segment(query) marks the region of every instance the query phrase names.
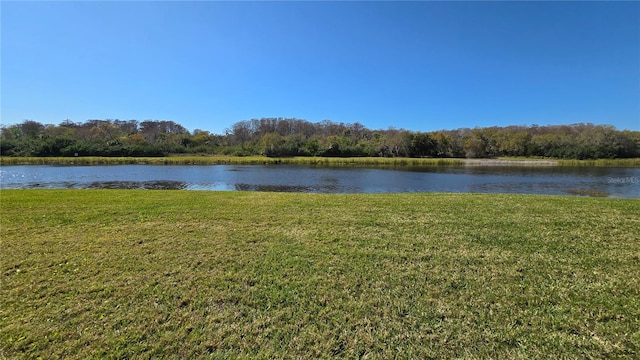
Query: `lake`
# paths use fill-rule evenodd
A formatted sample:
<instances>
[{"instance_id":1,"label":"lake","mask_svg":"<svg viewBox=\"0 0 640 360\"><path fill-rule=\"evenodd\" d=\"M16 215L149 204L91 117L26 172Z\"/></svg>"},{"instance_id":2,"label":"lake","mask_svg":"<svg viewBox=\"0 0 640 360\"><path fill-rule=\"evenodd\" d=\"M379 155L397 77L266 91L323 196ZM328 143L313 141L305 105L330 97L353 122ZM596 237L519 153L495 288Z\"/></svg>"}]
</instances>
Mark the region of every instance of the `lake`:
<instances>
[{"instance_id":1,"label":"lake","mask_svg":"<svg viewBox=\"0 0 640 360\"><path fill-rule=\"evenodd\" d=\"M0 189L59 188L91 189L96 188L142 189L227 190L330 193L384 193L409 192L507 193L605 196L619 198L640 198L640 168L576 167L546 166L442 166L436 167L368 168L324 167L286 165L133 165L77 166L28 165L24 166L3 166L0 170Z\"/></svg>"}]
</instances>

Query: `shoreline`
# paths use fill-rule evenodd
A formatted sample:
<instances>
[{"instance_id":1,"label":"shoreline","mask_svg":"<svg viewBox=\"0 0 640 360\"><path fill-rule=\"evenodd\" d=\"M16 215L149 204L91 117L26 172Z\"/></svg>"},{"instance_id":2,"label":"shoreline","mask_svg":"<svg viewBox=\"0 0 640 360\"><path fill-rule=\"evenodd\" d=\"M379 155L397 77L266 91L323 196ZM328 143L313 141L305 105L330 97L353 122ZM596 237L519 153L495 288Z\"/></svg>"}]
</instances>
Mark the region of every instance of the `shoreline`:
<instances>
[{"instance_id":1,"label":"shoreline","mask_svg":"<svg viewBox=\"0 0 640 360\"><path fill-rule=\"evenodd\" d=\"M464 159L463 162L466 166L558 166L560 165L558 160L547 160L525 159L521 160L501 159Z\"/></svg>"},{"instance_id":2,"label":"shoreline","mask_svg":"<svg viewBox=\"0 0 640 360\"><path fill-rule=\"evenodd\" d=\"M138 157L99 157L95 156L79 157L0 157L0 165L4 166L17 165L156 165L264 165L277 164L327 166L368 166L372 167L405 166L485 166L489 167L502 166L525 166L529 167L568 166L613 167L640 167L640 158L618 159L578 160L554 159L512 158L473 159L455 158L389 158L367 157L287 157L275 158L260 156L239 157L235 156L199 156Z\"/></svg>"}]
</instances>

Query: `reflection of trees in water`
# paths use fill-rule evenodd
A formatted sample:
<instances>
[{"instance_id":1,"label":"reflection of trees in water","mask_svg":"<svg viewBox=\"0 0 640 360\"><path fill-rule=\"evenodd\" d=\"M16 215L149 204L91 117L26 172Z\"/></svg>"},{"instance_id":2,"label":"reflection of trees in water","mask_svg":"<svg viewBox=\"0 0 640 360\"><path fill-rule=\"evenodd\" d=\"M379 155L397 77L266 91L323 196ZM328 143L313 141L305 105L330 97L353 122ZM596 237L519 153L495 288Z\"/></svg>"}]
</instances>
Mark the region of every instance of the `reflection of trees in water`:
<instances>
[{"instance_id":1,"label":"reflection of trees in water","mask_svg":"<svg viewBox=\"0 0 640 360\"><path fill-rule=\"evenodd\" d=\"M241 191L252 191L275 192L312 192L315 190L311 187L302 186L286 185L258 185L252 184L240 183L234 185L236 190Z\"/></svg>"},{"instance_id":2,"label":"reflection of trees in water","mask_svg":"<svg viewBox=\"0 0 640 360\"><path fill-rule=\"evenodd\" d=\"M315 193L337 193L342 191L337 179L333 179L333 181L328 181L324 183L311 186L295 185L284 185L262 184L252 184L240 183L234 184L235 190L240 191L251 191L274 192L292 192Z\"/></svg>"},{"instance_id":3,"label":"reflection of trees in water","mask_svg":"<svg viewBox=\"0 0 640 360\"><path fill-rule=\"evenodd\" d=\"M321 193L447 192L544 194L553 195L602 196L628 198L639 198L640 168L609 168L550 166L546 167L486 166L426 167L399 167L375 169L291 166L201 166L161 167L150 165L133 166L96 167L8 166L2 169L0 188L5 189L37 188L68 189L232 190L243 191Z\"/></svg>"},{"instance_id":4,"label":"reflection of trees in water","mask_svg":"<svg viewBox=\"0 0 640 360\"><path fill-rule=\"evenodd\" d=\"M187 188L187 183L179 181L167 181L161 180L159 181L113 181L93 182L88 185L87 188L92 189L134 189L157 190L182 190Z\"/></svg>"}]
</instances>

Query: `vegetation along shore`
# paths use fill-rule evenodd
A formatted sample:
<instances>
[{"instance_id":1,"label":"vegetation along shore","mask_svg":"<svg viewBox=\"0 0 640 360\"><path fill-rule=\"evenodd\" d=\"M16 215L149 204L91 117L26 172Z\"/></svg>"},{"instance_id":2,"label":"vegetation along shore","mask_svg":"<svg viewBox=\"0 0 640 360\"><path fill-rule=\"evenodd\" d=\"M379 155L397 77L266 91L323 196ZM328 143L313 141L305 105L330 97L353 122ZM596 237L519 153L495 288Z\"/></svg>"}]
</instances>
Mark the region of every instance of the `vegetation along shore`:
<instances>
[{"instance_id":1,"label":"vegetation along shore","mask_svg":"<svg viewBox=\"0 0 640 360\"><path fill-rule=\"evenodd\" d=\"M18 157L0 157L0 165L128 165L132 164L143 165L257 165L279 164L323 166L383 167L397 167L410 166L414 167L427 166L579 166L602 167L640 167L640 158L620 159L574 160L527 158L471 159L447 158L407 158L359 157L277 157L255 156L219 156L178 156L156 157Z\"/></svg>"},{"instance_id":2,"label":"vegetation along shore","mask_svg":"<svg viewBox=\"0 0 640 360\"><path fill-rule=\"evenodd\" d=\"M634 200L549 196L482 194L320 194L103 190L1 190L2 285L0 291L0 356L8 358L118 358L143 357L378 358L637 358L640 354L640 202Z\"/></svg>"},{"instance_id":3,"label":"vegetation along shore","mask_svg":"<svg viewBox=\"0 0 640 360\"><path fill-rule=\"evenodd\" d=\"M541 157L564 159L607 159L640 157L640 131L619 130L609 125L582 124L539 126L516 126L447 130L423 132L392 128L372 130L359 123L347 124L327 120L315 123L300 119L262 118L237 122L222 134L213 134L205 130L197 129L192 132L172 121L94 120L78 123L66 120L58 125L44 124L30 120L17 124L0 127L0 156L28 157L33 156L109 156L114 157L166 156L172 154L193 154L282 157L303 156L317 157L454 158L493 158L507 156Z\"/></svg>"}]
</instances>

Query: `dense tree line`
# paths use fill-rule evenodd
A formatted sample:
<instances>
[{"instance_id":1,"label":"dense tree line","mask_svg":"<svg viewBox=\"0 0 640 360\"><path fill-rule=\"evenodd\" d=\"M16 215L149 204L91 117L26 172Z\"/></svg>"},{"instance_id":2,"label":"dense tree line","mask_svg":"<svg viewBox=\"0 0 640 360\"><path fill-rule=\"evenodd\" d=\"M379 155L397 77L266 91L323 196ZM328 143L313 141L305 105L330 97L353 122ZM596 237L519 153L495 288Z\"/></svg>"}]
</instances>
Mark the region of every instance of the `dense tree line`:
<instances>
[{"instance_id":1,"label":"dense tree line","mask_svg":"<svg viewBox=\"0 0 640 360\"><path fill-rule=\"evenodd\" d=\"M619 158L640 157L640 132L616 129L607 125L580 124L549 126L512 126L418 132L399 129L371 130L359 123L348 124L325 121L314 123L302 119L264 118L237 122L220 135L197 129L191 132L173 121L94 120L78 123L67 120L57 125L46 125L30 120L17 124L0 128L0 154L4 156L165 156L171 154L208 154L286 156L334 156L413 157L457 157L480 158L506 156L552 157L574 159Z\"/></svg>"}]
</instances>

